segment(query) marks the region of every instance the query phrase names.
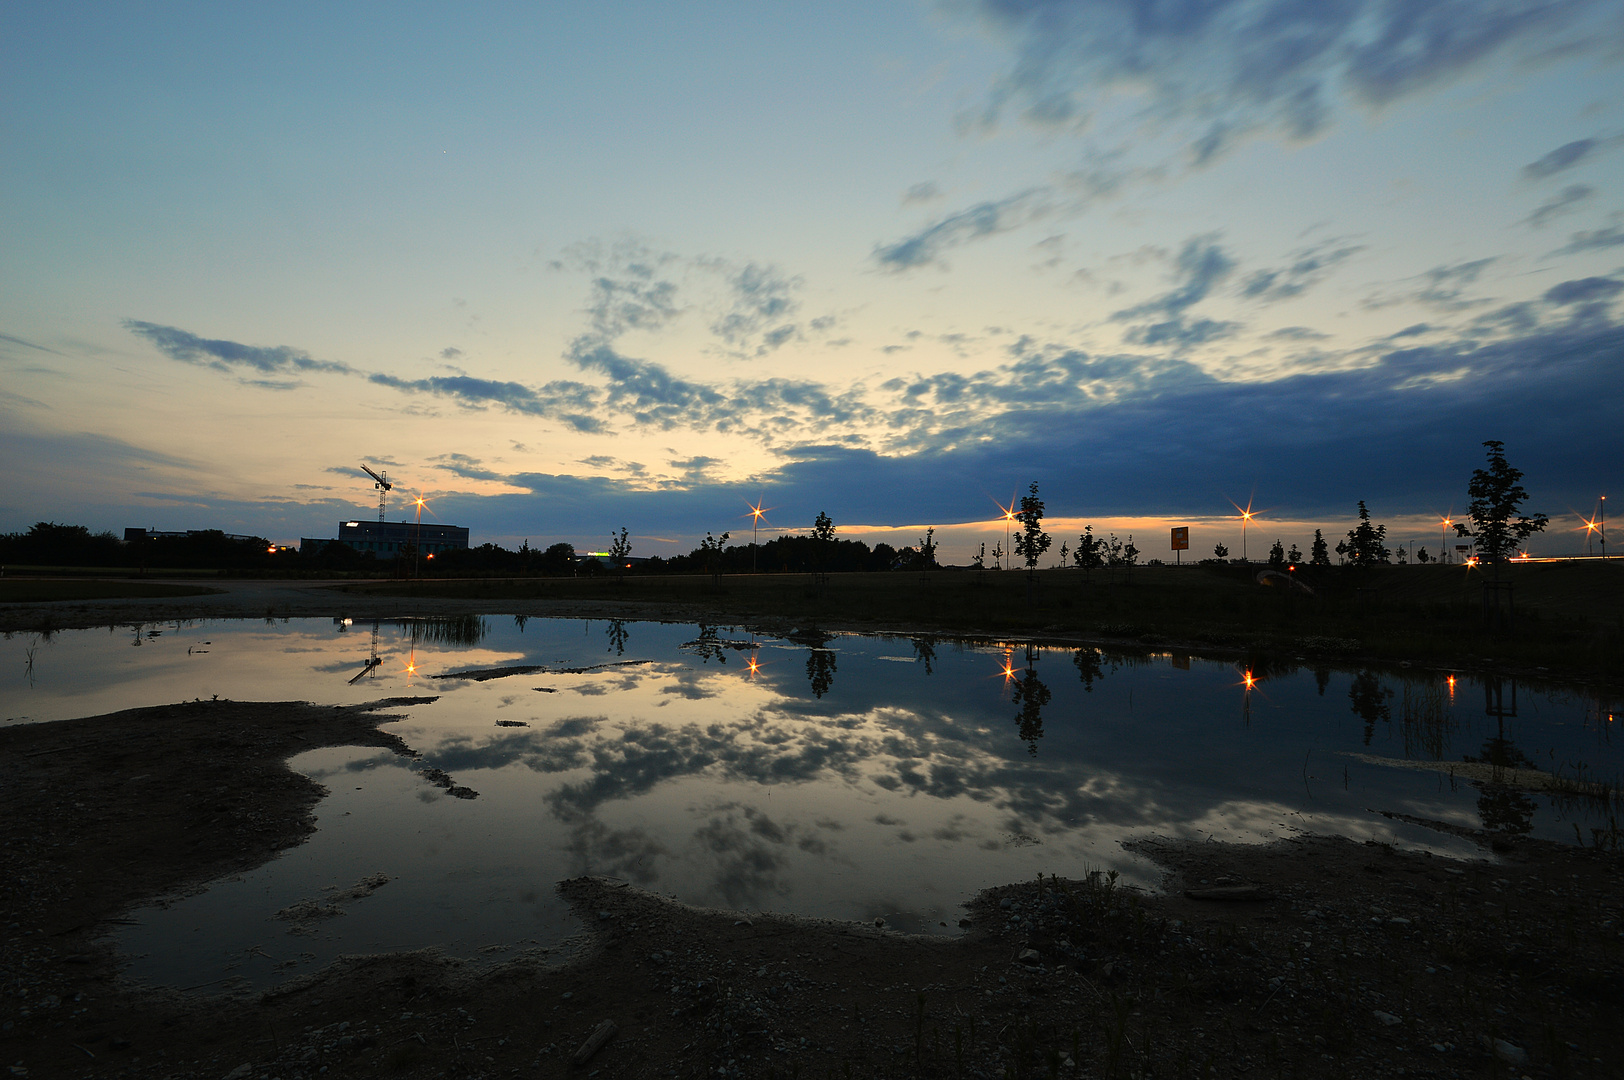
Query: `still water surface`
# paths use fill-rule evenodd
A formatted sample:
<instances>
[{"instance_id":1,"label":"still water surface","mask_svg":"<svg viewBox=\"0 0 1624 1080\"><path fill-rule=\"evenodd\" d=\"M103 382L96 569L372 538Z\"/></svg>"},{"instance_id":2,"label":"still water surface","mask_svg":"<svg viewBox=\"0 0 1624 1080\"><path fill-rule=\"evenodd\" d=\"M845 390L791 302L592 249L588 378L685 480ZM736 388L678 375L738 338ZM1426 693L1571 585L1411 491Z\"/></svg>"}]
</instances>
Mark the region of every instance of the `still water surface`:
<instances>
[{"instance_id":1,"label":"still water surface","mask_svg":"<svg viewBox=\"0 0 1624 1080\"><path fill-rule=\"evenodd\" d=\"M346 954L437 947L454 956L497 959L559 944L581 929L552 886L578 873L613 875L695 904L872 921L915 932L956 933L962 903L980 888L1036 875L1117 868L1128 880L1154 886L1159 872L1118 843L1148 833L1252 842L1312 831L1476 857L1475 846L1379 815L1381 810L1566 840L1603 822L1595 806L1483 787L1433 771L1386 767L1367 758L1449 761L1488 756L1614 780L1624 773L1605 704L1581 694L1420 674L1304 667L1249 673L1231 661L847 635L764 639L730 627L472 616L462 620L347 624L330 620L216 621L12 637L0 643L0 715L9 723L50 720L207 697L352 703L399 695L440 694L389 726L422 756L415 761L380 750L335 747L294 756L291 766L328 787L312 839L256 870L195 895L140 909L115 935L137 980L176 986L268 985ZM479 797L455 799L420 774L440 769ZM540 669L479 680L454 673L518 666Z\"/></svg>"}]
</instances>

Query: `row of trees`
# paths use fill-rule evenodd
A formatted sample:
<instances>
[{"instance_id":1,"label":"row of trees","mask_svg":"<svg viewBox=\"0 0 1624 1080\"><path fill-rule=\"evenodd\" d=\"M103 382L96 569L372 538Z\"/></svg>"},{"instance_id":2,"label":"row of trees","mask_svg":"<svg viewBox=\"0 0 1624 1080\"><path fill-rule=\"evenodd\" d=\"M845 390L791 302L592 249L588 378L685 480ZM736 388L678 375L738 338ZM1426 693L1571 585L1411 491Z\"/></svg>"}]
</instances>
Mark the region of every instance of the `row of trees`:
<instances>
[{"instance_id":1,"label":"row of trees","mask_svg":"<svg viewBox=\"0 0 1624 1080\"><path fill-rule=\"evenodd\" d=\"M411 553L382 560L334 541L297 553L279 551L264 538L231 537L215 530L121 542L110 532L93 534L83 526L39 522L25 533L0 535L0 564L130 567L380 572L412 565L433 576L494 575L569 575L625 566L633 553L628 528L610 535L608 567L579 560L572 545L560 542L540 551L525 543L515 552L494 544L439 552L435 558L418 562ZM639 560L645 571L718 574L759 569L772 572L813 573L934 569L938 567L933 527L912 547L839 539L832 518L820 511L810 535L783 535L758 546L727 545L731 534L709 535L687 555ZM1488 468L1475 470L1468 486L1468 520L1455 524L1459 536L1475 538L1479 559L1495 564L1513 555L1527 538L1548 525L1546 514L1521 515L1520 506L1527 498L1520 471L1507 464L1500 441L1487 441ZM1059 563L1085 570L1135 567L1141 554L1132 537L1097 537L1089 524L1073 546L1061 543ZM1012 517L1021 529L1012 541L1013 553L1032 572L1053 544L1043 525L1046 506L1034 481ZM1365 501L1358 502L1358 523L1334 549L1342 560L1356 566L1389 563L1396 551L1386 545L1387 526L1373 522ZM1303 564L1303 553L1276 540L1268 559L1274 567ZM1330 566L1330 551L1321 530L1316 530L1307 565ZM973 559L976 569L986 569L985 544ZM1213 555L1226 559L1229 549L1218 543ZM1005 553L996 546L992 556L1002 566ZM1405 548L1396 548L1399 561L1405 561ZM1423 547L1418 560L1429 561Z\"/></svg>"}]
</instances>

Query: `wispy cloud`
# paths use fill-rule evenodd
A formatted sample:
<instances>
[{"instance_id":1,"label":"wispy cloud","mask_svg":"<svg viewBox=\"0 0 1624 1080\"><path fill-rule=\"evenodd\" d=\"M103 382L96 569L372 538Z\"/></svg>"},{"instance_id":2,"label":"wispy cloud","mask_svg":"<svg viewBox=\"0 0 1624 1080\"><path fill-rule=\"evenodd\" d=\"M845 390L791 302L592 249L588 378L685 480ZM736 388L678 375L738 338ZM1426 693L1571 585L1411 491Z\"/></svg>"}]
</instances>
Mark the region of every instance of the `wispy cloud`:
<instances>
[{"instance_id":1,"label":"wispy cloud","mask_svg":"<svg viewBox=\"0 0 1624 1080\"><path fill-rule=\"evenodd\" d=\"M1287 266L1257 270L1247 275L1240 287L1240 295L1245 298L1262 302L1271 302L1300 296L1324 278L1340 263L1363 250L1363 246L1347 244L1339 240L1329 240L1295 253Z\"/></svg>"},{"instance_id":2,"label":"wispy cloud","mask_svg":"<svg viewBox=\"0 0 1624 1080\"><path fill-rule=\"evenodd\" d=\"M1541 228L1555 218L1572 212L1581 203L1587 200L1595 193L1595 189L1585 185L1574 184L1566 187L1556 194L1548 198L1524 220L1535 228Z\"/></svg>"},{"instance_id":3,"label":"wispy cloud","mask_svg":"<svg viewBox=\"0 0 1624 1080\"><path fill-rule=\"evenodd\" d=\"M1605 249L1624 245L1624 227L1612 225L1597 230L1581 231L1570 234L1568 243L1550 253L1552 256L1578 254L1586 251Z\"/></svg>"},{"instance_id":4,"label":"wispy cloud","mask_svg":"<svg viewBox=\"0 0 1624 1080\"><path fill-rule=\"evenodd\" d=\"M177 361L207 366L220 371L228 371L235 367L248 367L269 375L292 371L358 374L357 369L340 362L316 360L305 351L285 346L252 346L222 339L206 339L177 328L126 318L122 324L131 332L146 339L164 354Z\"/></svg>"},{"instance_id":5,"label":"wispy cloud","mask_svg":"<svg viewBox=\"0 0 1624 1080\"><path fill-rule=\"evenodd\" d=\"M1624 142L1624 138L1614 137L1589 137L1568 142L1550 151L1523 167L1522 174L1527 179L1542 179L1568 170Z\"/></svg>"},{"instance_id":6,"label":"wispy cloud","mask_svg":"<svg viewBox=\"0 0 1624 1080\"><path fill-rule=\"evenodd\" d=\"M1535 59L1553 48L1601 50L1619 31L1607 18L1608 0L1404 0L1215 0L1169 3L1159 0L982 0L975 4L985 23L1014 46L1015 60L976 119L989 126L1011 108L1032 123L1081 129L1102 109L1126 98L1143 118L1180 125L1192 161L1208 160L1244 133L1267 128L1299 140L1328 127L1342 101L1373 109L1457 78L1491 56Z\"/></svg>"},{"instance_id":7,"label":"wispy cloud","mask_svg":"<svg viewBox=\"0 0 1624 1080\"><path fill-rule=\"evenodd\" d=\"M970 241L1006 232L1040 218L1052 211L1053 191L1046 187L1034 187L995 201L985 201L940 218L914 233L899 240L875 245L872 257L883 270L898 272L941 263L945 252Z\"/></svg>"}]
</instances>

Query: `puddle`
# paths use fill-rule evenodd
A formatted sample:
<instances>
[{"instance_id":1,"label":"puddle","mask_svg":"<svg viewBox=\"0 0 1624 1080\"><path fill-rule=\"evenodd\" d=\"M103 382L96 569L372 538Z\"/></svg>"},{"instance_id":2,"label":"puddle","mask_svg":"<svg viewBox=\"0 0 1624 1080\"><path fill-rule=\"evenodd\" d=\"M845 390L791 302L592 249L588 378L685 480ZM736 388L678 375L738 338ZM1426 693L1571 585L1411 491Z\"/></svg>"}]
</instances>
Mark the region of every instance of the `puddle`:
<instances>
[{"instance_id":1,"label":"puddle","mask_svg":"<svg viewBox=\"0 0 1624 1080\"><path fill-rule=\"evenodd\" d=\"M0 716L43 721L203 697L348 703L410 693L442 695L390 726L422 759L357 748L322 749L291 758L292 767L329 787L310 840L253 872L136 913L113 934L136 980L178 987L267 986L346 954L434 947L475 961L562 947L582 929L554 892L557 880L584 873L611 875L695 904L868 920L919 933L955 933L962 902L983 887L1034 876L1117 868L1127 880L1153 886L1159 872L1118 843L1142 832L1258 843L1302 830L1477 856L1476 846L1372 813L1377 809L1564 840L1604 824L1593 803L1556 793L1520 794L1482 783L1491 765L1607 781L1624 774L1605 705L1582 695L1427 675L1303 668L1252 674L1202 658L955 646L924 639L829 636L759 639L731 627L470 616L457 620L346 625L328 620L218 621L57 633L48 642L16 634L0 644ZM1458 772L1413 764L1487 759Z\"/></svg>"}]
</instances>

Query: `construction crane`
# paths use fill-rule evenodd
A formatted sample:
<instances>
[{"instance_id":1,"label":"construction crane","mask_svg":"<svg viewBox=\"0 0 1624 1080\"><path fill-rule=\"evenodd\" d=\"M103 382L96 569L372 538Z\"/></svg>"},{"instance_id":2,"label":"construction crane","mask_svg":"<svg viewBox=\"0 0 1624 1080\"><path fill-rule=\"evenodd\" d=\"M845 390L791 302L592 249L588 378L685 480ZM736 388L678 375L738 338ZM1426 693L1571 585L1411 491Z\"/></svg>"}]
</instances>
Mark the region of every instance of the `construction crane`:
<instances>
[{"instance_id":1,"label":"construction crane","mask_svg":"<svg viewBox=\"0 0 1624 1080\"><path fill-rule=\"evenodd\" d=\"M392 488L392 483L388 481L386 472L381 474L372 470L363 463L362 468L376 482L375 486L379 494L378 520L381 524L385 519L388 493Z\"/></svg>"}]
</instances>

